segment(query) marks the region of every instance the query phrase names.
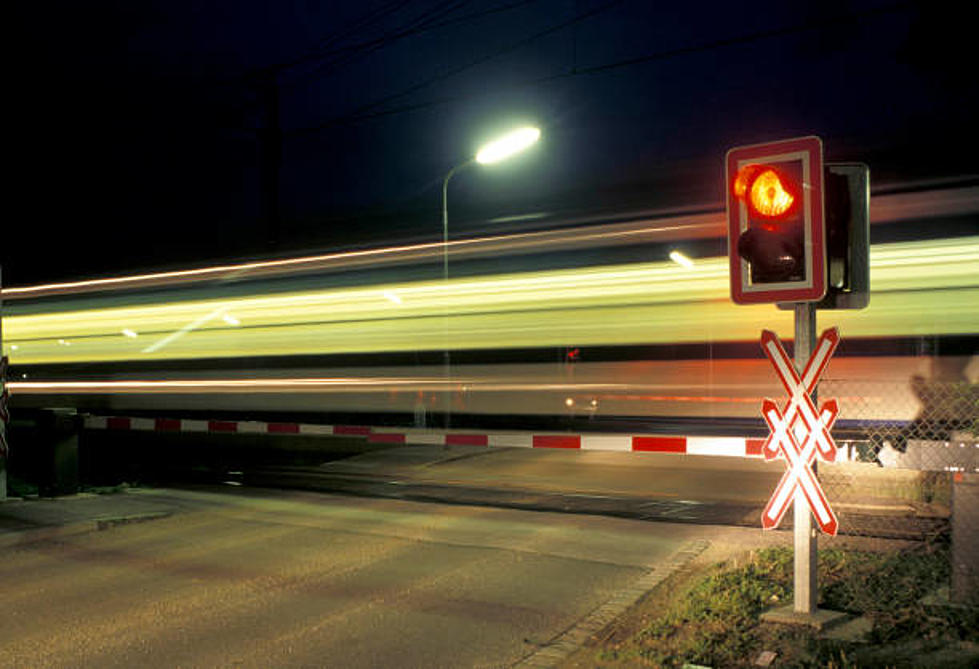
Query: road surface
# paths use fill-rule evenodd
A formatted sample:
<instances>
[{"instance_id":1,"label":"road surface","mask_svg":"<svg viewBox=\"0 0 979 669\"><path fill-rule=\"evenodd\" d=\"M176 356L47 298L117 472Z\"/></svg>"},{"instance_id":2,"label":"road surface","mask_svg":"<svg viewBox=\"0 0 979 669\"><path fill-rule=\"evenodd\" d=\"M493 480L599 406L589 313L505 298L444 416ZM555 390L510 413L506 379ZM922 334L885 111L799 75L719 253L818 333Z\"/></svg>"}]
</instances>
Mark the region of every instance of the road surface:
<instances>
[{"instance_id":1,"label":"road surface","mask_svg":"<svg viewBox=\"0 0 979 669\"><path fill-rule=\"evenodd\" d=\"M0 549L0 665L7 667L500 667L516 665L556 640L595 610L630 589L691 542L723 533L760 533L745 529L644 522L638 520L307 493L241 490L226 493L213 490L159 491L151 494L174 496L177 512L167 517Z\"/></svg>"}]
</instances>

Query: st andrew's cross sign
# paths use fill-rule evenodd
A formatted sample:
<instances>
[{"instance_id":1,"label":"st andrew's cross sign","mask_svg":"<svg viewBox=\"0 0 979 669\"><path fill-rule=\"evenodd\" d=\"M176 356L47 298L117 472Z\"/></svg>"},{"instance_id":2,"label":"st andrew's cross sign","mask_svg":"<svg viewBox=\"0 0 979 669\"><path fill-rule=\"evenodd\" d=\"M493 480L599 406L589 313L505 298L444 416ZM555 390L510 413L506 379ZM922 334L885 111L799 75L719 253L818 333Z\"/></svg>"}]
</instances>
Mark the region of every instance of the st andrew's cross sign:
<instances>
[{"instance_id":1,"label":"st andrew's cross sign","mask_svg":"<svg viewBox=\"0 0 979 669\"><path fill-rule=\"evenodd\" d=\"M812 468L817 454L828 463L835 460L837 448L830 431L839 413L839 407L835 399L824 402L818 412L811 396L839 341L839 332L835 327L823 332L801 376L793 364L775 333L765 330L762 334L762 346L790 398L782 411L772 399L764 399L762 407L763 415L770 428L770 433L762 449L767 460L783 457L787 462L787 468L763 512L762 527L769 530L777 527L795 496L796 489L801 490L821 529L825 534L836 535L839 521L830 506Z\"/></svg>"}]
</instances>

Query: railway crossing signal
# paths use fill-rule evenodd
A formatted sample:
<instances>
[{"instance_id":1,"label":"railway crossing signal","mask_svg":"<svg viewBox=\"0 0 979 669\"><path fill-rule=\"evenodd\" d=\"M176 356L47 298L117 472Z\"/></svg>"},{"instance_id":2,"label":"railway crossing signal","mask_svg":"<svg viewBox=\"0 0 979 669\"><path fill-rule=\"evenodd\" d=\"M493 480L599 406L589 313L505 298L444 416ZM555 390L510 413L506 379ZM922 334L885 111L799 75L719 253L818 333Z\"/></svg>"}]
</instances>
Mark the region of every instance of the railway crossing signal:
<instances>
[{"instance_id":1,"label":"railway crossing signal","mask_svg":"<svg viewBox=\"0 0 979 669\"><path fill-rule=\"evenodd\" d=\"M789 309L792 303L815 302L820 309L862 309L869 303L869 167L860 163L823 163L821 140L817 136L738 147L730 150L726 156L728 249L732 300L738 304L781 302Z\"/></svg>"},{"instance_id":2,"label":"railway crossing signal","mask_svg":"<svg viewBox=\"0 0 979 669\"><path fill-rule=\"evenodd\" d=\"M790 398L781 412L772 399L763 400L762 413L771 430L762 448L767 461L782 456L787 462L787 469L762 514L762 525L765 530L776 528L794 498L797 490L801 490L821 529L825 534L836 535L838 528L838 521L829 504L812 467L817 454L830 463L835 460L837 448L830 431L840 411L836 400L829 400L817 411L811 395L839 342L839 333L835 327L823 333L801 376L786 353L776 334L765 329L762 334L762 346Z\"/></svg>"},{"instance_id":3,"label":"railway crossing signal","mask_svg":"<svg viewBox=\"0 0 979 669\"><path fill-rule=\"evenodd\" d=\"M730 149L725 158L728 248L731 298L737 304L773 303L794 310L794 366L775 334L767 330L762 333L762 344L790 398L783 410L771 399L764 400L761 412L771 431L763 449L766 459L786 458L787 469L764 510L761 523L766 530L776 527L794 500L794 614L812 617L816 611L817 534L811 530L813 514L822 532L835 535L840 527L815 474L816 457L832 462L837 452L830 431L840 411L836 400L827 401L817 410L814 399L817 383L840 339L836 328L824 332L813 353L817 309L861 309L869 302L869 171L865 164L824 164L821 139L809 136Z\"/></svg>"},{"instance_id":4,"label":"railway crossing signal","mask_svg":"<svg viewBox=\"0 0 979 669\"><path fill-rule=\"evenodd\" d=\"M794 139L733 148L726 155L728 236L731 294L734 302L740 304L779 302L812 302L821 300L826 293L826 255L824 245L823 145L818 137L803 137Z\"/></svg>"}]
</instances>

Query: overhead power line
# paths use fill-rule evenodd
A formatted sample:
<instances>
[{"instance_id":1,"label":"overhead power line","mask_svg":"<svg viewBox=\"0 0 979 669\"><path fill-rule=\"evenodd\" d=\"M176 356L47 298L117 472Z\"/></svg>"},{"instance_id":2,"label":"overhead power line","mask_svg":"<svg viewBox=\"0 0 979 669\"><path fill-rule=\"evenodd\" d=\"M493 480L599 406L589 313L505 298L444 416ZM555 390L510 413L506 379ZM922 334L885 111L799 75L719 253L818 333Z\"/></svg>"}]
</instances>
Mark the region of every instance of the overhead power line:
<instances>
[{"instance_id":1,"label":"overhead power line","mask_svg":"<svg viewBox=\"0 0 979 669\"><path fill-rule=\"evenodd\" d=\"M595 75L662 60L809 31L816 30L877 16L894 13L910 8L912 2L900 2L860 12L836 15L819 21L813 21L716 40L694 45L669 49L589 67L576 67L571 70L511 84L509 88L515 89L543 85L582 76ZM582 16L558 25L524 39L513 45L448 72L361 107L349 113L328 120L314 126L288 131L287 135L302 135L328 129L332 127L440 106L472 98L473 95L447 96L401 106L377 110L379 106L406 96L441 80L510 52L617 3L612 2Z\"/></svg>"},{"instance_id":2,"label":"overhead power line","mask_svg":"<svg viewBox=\"0 0 979 669\"><path fill-rule=\"evenodd\" d=\"M335 125L373 116L372 110L393 101L404 97L477 66L514 51L543 38L579 23L620 4L623 0L611 0L596 8L578 14L570 19L556 24L512 43L492 53L479 57L426 80L412 85L401 91L362 106L350 113L309 128L294 130L287 133L291 135L315 132Z\"/></svg>"}]
</instances>

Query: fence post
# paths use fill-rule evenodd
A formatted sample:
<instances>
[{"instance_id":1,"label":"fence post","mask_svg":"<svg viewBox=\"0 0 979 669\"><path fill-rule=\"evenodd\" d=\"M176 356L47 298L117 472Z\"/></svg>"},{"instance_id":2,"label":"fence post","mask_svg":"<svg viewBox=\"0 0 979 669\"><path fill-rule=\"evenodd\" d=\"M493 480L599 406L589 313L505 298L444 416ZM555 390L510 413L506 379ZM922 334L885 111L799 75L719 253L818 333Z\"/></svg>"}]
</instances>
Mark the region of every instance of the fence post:
<instances>
[{"instance_id":1,"label":"fence post","mask_svg":"<svg viewBox=\"0 0 979 669\"><path fill-rule=\"evenodd\" d=\"M964 604L979 604L979 565L976 558L979 553L979 474L968 472L954 472L952 486L951 533L951 579L949 600ZM977 444L969 444L973 449L977 448Z\"/></svg>"}]
</instances>

